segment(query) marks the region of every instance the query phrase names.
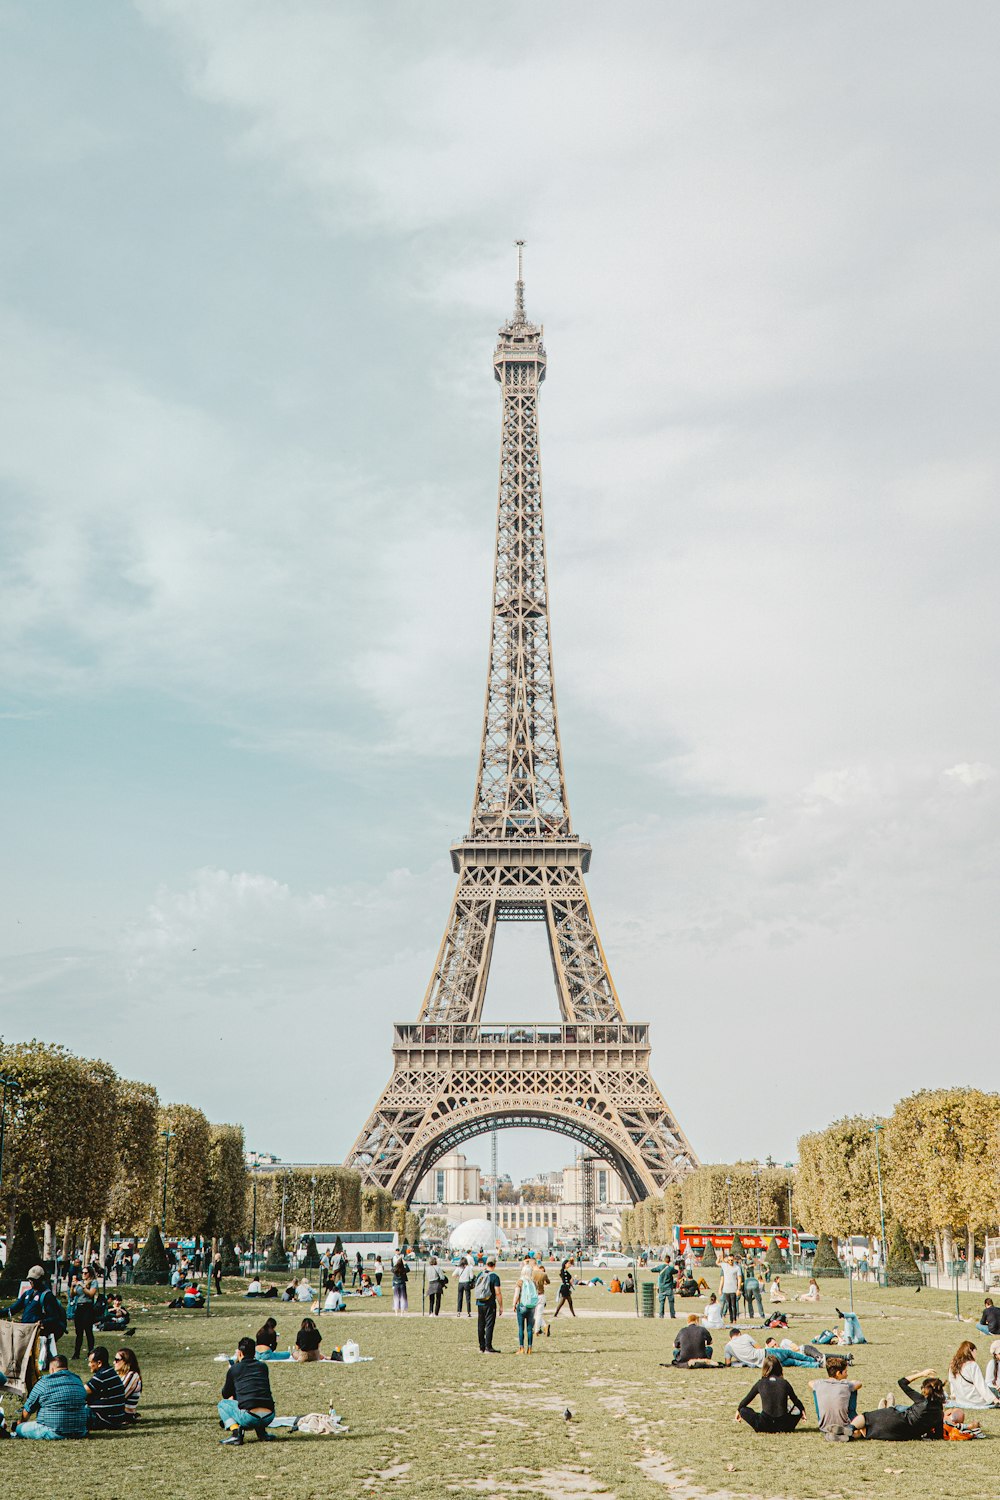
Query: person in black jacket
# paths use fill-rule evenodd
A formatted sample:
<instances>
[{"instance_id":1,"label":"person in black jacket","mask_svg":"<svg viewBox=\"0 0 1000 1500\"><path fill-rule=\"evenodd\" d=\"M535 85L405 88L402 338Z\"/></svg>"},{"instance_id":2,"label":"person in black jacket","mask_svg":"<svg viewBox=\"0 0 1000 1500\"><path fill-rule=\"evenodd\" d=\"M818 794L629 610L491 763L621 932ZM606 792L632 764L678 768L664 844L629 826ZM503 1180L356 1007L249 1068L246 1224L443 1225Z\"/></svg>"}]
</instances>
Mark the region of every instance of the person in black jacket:
<instances>
[{"instance_id":1,"label":"person in black jacket","mask_svg":"<svg viewBox=\"0 0 1000 1500\"><path fill-rule=\"evenodd\" d=\"M882 1440L911 1440L925 1437L943 1439L945 1393L943 1383L931 1368L899 1379L899 1387L912 1404L905 1408L891 1406L858 1415L853 1420L854 1436ZM919 1391L915 1390L910 1382L921 1380Z\"/></svg>"},{"instance_id":2,"label":"person in black jacket","mask_svg":"<svg viewBox=\"0 0 1000 1500\"><path fill-rule=\"evenodd\" d=\"M255 1431L260 1441L274 1441L266 1429L274 1419L275 1413L267 1366L255 1358L254 1339L246 1337L239 1341L235 1361L230 1365L217 1408L221 1424L230 1434L221 1441L226 1445L242 1446L246 1429Z\"/></svg>"},{"instance_id":3,"label":"person in black jacket","mask_svg":"<svg viewBox=\"0 0 1000 1500\"><path fill-rule=\"evenodd\" d=\"M762 1366L760 1378L739 1404L736 1420L744 1423L757 1433L789 1433L794 1431L804 1415L803 1405L791 1384L784 1378L782 1365L775 1355L767 1355ZM752 1402L759 1398L761 1408L759 1414L752 1406Z\"/></svg>"},{"instance_id":4,"label":"person in black jacket","mask_svg":"<svg viewBox=\"0 0 1000 1500\"><path fill-rule=\"evenodd\" d=\"M677 1366L690 1367L711 1367L715 1363L712 1357L713 1348L709 1334L696 1315L692 1313L675 1338L673 1364Z\"/></svg>"},{"instance_id":5,"label":"person in black jacket","mask_svg":"<svg viewBox=\"0 0 1000 1500\"><path fill-rule=\"evenodd\" d=\"M994 1337L1000 1336L1000 1309L996 1308L991 1297L986 1297L983 1311L977 1323L977 1328L982 1332Z\"/></svg>"}]
</instances>

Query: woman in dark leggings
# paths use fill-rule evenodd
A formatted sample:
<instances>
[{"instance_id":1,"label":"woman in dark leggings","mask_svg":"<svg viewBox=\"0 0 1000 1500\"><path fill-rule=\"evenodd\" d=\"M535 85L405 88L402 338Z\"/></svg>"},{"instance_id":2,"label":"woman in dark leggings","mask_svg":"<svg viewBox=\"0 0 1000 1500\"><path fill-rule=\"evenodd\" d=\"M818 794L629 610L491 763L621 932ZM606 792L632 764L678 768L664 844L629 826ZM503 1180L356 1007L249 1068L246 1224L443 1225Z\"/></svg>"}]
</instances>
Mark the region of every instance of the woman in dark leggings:
<instances>
[{"instance_id":1,"label":"woman in dark leggings","mask_svg":"<svg viewBox=\"0 0 1000 1500\"><path fill-rule=\"evenodd\" d=\"M97 1309L96 1305L99 1289L89 1268L83 1272L82 1280L76 1282L72 1289L72 1299L74 1303L74 1315L75 1345L73 1359L79 1359L84 1338L86 1338L88 1353L92 1352L95 1346L94 1331Z\"/></svg>"},{"instance_id":2,"label":"woman in dark leggings","mask_svg":"<svg viewBox=\"0 0 1000 1500\"><path fill-rule=\"evenodd\" d=\"M925 1438L940 1439L944 1438L944 1415L945 1393L943 1383L931 1368L898 1380L899 1387L912 1404L902 1408L894 1405L861 1414L853 1419L854 1436L870 1439L899 1441ZM921 1380L919 1390L913 1388L911 1382Z\"/></svg>"},{"instance_id":3,"label":"woman in dark leggings","mask_svg":"<svg viewBox=\"0 0 1000 1500\"><path fill-rule=\"evenodd\" d=\"M803 1418L804 1412L802 1402L792 1386L784 1377L781 1363L775 1355L769 1354L764 1360L761 1370L761 1377L739 1404L737 1420L751 1427L755 1433L792 1433ZM760 1412L756 1411L751 1404L756 1397L760 1402Z\"/></svg>"},{"instance_id":4,"label":"woman in dark leggings","mask_svg":"<svg viewBox=\"0 0 1000 1500\"><path fill-rule=\"evenodd\" d=\"M572 1295L573 1278L571 1269L574 1263L572 1256L562 1263L559 1274L560 1282L557 1300L557 1304L553 1317L553 1322L565 1304L568 1308L575 1319L575 1310L573 1306Z\"/></svg>"}]
</instances>

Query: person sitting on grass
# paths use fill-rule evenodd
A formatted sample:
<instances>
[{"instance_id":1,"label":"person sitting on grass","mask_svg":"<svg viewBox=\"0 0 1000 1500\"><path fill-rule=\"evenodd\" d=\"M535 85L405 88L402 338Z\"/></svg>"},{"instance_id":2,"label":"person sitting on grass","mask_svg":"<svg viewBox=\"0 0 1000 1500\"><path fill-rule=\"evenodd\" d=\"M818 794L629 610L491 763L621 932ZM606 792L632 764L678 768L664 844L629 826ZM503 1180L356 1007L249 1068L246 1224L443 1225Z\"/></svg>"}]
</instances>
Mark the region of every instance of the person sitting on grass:
<instances>
[{"instance_id":1,"label":"person sitting on grass","mask_svg":"<svg viewBox=\"0 0 1000 1500\"><path fill-rule=\"evenodd\" d=\"M908 1407L889 1405L855 1416L852 1420L849 1435L861 1438L902 1441L921 1438L944 1439L944 1386L933 1370L927 1369L899 1379L899 1387L912 1404ZM912 1382L921 1380L919 1391L913 1388Z\"/></svg>"},{"instance_id":2,"label":"person sitting on grass","mask_svg":"<svg viewBox=\"0 0 1000 1500\"><path fill-rule=\"evenodd\" d=\"M990 1357L986 1369L986 1384L996 1395L1000 1397L1000 1338L992 1342L990 1346Z\"/></svg>"},{"instance_id":3,"label":"person sitting on grass","mask_svg":"<svg viewBox=\"0 0 1000 1500\"><path fill-rule=\"evenodd\" d=\"M244 1296L247 1297L259 1297L263 1295L263 1291L262 1284L259 1277L255 1275L250 1281Z\"/></svg>"},{"instance_id":4,"label":"person sitting on grass","mask_svg":"<svg viewBox=\"0 0 1000 1500\"><path fill-rule=\"evenodd\" d=\"M298 1284L298 1278L293 1278L293 1280L289 1283L281 1294L280 1300L284 1302L290 1302L296 1299Z\"/></svg>"},{"instance_id":5,"label":"person sitting on grass","mask_svg":"<svg viewBox=\"0 0 1000 1500\"><path fill-rule=\"evenodd\" d=\"M322 1359L319 1349L322 1337L313 1320L308 1317L304 1317L296 1337L295 1344L291 1350L292 1359L298 1362L313 1362Z\"/></svg>"},{"instance_id":6,"label":"person sitting on grass","mask_svg":"<svg viewBox=\"0 0 1000 1500\"><path fill-rule=\"evenodd\" d=\"M57 1355L50 1359L47 1373L33 1386L24 1401L21 1418L14 1432L16 1438L49 1440L84 1438L88 1435L88 1401L83 1383L77 1375L69 1370L67 1358Z\"/></svg>"},{"instance_id":7,"label":"person sitting on grass","mask_svg":"<svg viewBox=\"0 0 1000 1500\"><path fill-rule=\"evenodd\" d=\"M768 1299L771 1304L777 1304L785 1301L786 1297L780 1285L780 1279L776 1274L771 1283L768 1296Z\"/></svg>"},{"instance_id":8,"label":"person sitting on grass","mask_svg":"<svg viewBox=\"0 0 1000 1500\"><path fill-rule=\"evenodd\" d=\"M200 1308L205 1306L205 1298L196 1282L192 1280L187 1283L184 1288L181 1303L184 1308Z\"/></svg>"},{"instance_id":9,"label":"person sitting on grass","mask_svg":"<svg viewBox=\"0 0 1000 1500\"><path fill-rule=\"evenodd\" d=\"M137 1423L139 1416L138 1407L142 1392L142 1381L140 1367L134 1351L128 1347L122 1347L117 1350L114 1356L114 1368L122 1380L125 1396L125 1404L124 1419L127 1424Z\"/></svg>"},{"instance_id":10,"label":"person sitting on grass","mask_svg":"<svg viewBox=\"0 0 1000 1500\"><path fill-rule=\"evenodd\" d=\"M257 1331L255 1338L255 1358L263 1360L284 1357L277 1354L277 1327L276 1320L272 1317L266 1320Z\"/></svg>"},{"instance_id":11,"label":"person sitting on grass","mask_svg":"<svg viewBox=\"0 0 1000 1500\"><path fill-rule=\"evenodd\" d=\"M700 1296L700 1289L698 1281L695 1279L689 1267L679 1287L677 1295L682 1298L688 1298Z\"/></svg>"},{"instance_id":12,"label":"person sitting on grass","mask_svg":"<svg viewBox=\"0 0 1000 1500\"><path fill-rule=\"evenodd\" d=\"M106 1314L103 1319L96 1325L101 1332L128 1332L131 1337L135 1330L129 1330L130 1315L124 1306L120 1295L116 1294L111 1298Z\"/></svg>"},{"instance_id":13,"label":"person sitting on grass","mask_svg":"<svg viewBox=\"0 0 1000 1500\"><path fill-rule=\"evenodd\" d=\"M310 1303L316 1295L316 1293L310 1284L307 1277L303 1277L299 1283L296 1292L296 1300L302 1303Z\"/></svg>"},{"instance_id":14,"label":"person sitting on grass","mask_svg":"<svg viewBox=\"0 0 1000 1500\"><path fill-rule=\"evenodd\" d=\"M749 1334L741 1331L739 1327L734 1325L730 1330L730 1338L724 1349L724 1361L726 1366L734 1365L761 1368L768 1351L756 1344Z\"/></svg>"},{"instance_id":15,"label":"person sitting on grass","mask_svg":"<svg viewBox=\"0 0 1000 1500\"><path fill-rule=\"evenodd\" d=\"M675 1366L693 1368L713 1367L713 1348L710 1336L696 1314L691 1314L675 1337L673 1362Z\"/></svg>"},{"instance_id":16,"label":"person sitting on grass","mask_svg":"<svg viewBox=\"0 0 1000 1500\"><path fill-rule=\"evenodd\" d=\"M788 1433L794 1431L804 1415L804 1406L791 1384L784 1378L780 1362L773 1352L767 1355L761 1368L761 1377L739 1404L736 1421L746 1423L755 1433ZM759 1397L761 1409L759 1413L752 1408L752 1402Z\"/></svg>"},{"instance_id":17,"label":"person sitting on grass","mask_svg":"<svg viewBox=\"0 0 1000 1500\"><path fill-rule=\"evenodd\" d=\"M986 1296L983 1310L976 1325L979 1331L993 1338L1000 1336L1000 1308L995 1307L992 1298Z\"/></svg>"},{"instance_id":18,"label":"person sitting on grass","mask_svg":"<svg viewBox=\"0 0 1000 1500\"><path fill-rule=\"evenodd\" d=\"M990 1389L976 1361L976 1346L967 1340L959 1345L949 1367L949 1400L963 1408L979 1410L1000 1406L1000 1397Z\"/></svg>"},{"instance_id":19,"label":"person sitting on grass","mask_svg":"<svg viewBox=\"0 0 1000 1500\"><path fill-rule=\"evenodd\" d=\"M346 1311L346 1304L342 1288L338 1280L333 1280L328 1283L329 1288L325 1297L322 1311L327 1312L341 1312Z\"/></svg>"},{"instance_id":20,"label":"person sitting on grass","mask_svg":"<svg viewBox=\"0 0 1000 1500\"><path fill-rule=\"evenodd\" d=\"M635 1283L632 1271L630 1269L626 1274L625 1280L622 1286L623 1293L627 1295L634 1295L635 1291Z\"/></svg>"},{"instance_id":21,"label":"person sitting on grass","mask_svg":"<svg viewBox=\"0 0 1000 1500\"><path fill-rule=\"evenodd\" d=\"M239 1341L234 1362L229 1367L217 1408L220 1422L228 1435L221 1440L223 1445L242 1446L245 1432L249 1430L255 1432L259 1441L274 1441L273 1437L266 1430L274 1419L275 1411L266 1364L256 1359L254 1341L247 1336Z\"/></svg>"},{"instance_id":22,"label":"person sitting on grass","mask_svg":"<svg viewBox=\"0 0 1000 1500\"><path fill-rule=\"evenodd\" d=\"M88 1417L91 1430L102 1430L120 1428L125 1422L126 1394L123 1380L110 1362L108 1349L104 1346L97 1346L88 1357L90 1376L84 1387L89 1409Z\"/></svg>"},{"instance_id":23,"label":"person sitting on grass","mask_svg":"<svg viewBox=\"0 0 1000 1500\"><path fill-rule=\"evenodd\" d=\"M848 1380L848 1363L844 1356L831 1355L826 1357L826 1377L809 1381L809 1388L813 1395L819 1428L828 1440L849 1441L851 1436L851 1423L856 1413L856 1398L862 1382Z\"/></svg>"},{"instance_id":24,"label":"person sitting on grass","mask_svg":"<svg viewBox=\"0 0 1000 1500\"><path fill-rule=\"evenodd\" d=\"M725 1327L720 1304L716 1294L712 1292L708 1303L706 1304L702 1321L704 1326L709 1329L721 1329Z\"/></svg>"},{"instance_id":25,"label":"person sitting on grass","mask_svg":"<svg viewBox=\"0 0 1000 1500\"><path fill-rule=\"evenodd\" d=\"M815 1278L810 1278L809 1284L806 1291L798 1296L796 1300L800 1302L814 1303L820 1301L820 1290L817 1282Z\"/></svg>"}]
</instances>

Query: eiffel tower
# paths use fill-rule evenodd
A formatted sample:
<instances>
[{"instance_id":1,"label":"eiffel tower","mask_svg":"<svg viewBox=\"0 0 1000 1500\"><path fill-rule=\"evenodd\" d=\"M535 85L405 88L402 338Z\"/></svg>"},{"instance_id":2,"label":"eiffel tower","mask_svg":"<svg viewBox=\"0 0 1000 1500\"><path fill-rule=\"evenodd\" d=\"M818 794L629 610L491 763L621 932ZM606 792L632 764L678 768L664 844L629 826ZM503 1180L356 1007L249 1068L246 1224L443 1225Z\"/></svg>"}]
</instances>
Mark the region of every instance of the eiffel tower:
<instances>
[{"instance_id":1,"label":"eiffel tower","mask_svg":"<svg viewBox=\"0 0 1000 1500\"><path fill-rule=\"evenodd\" d=\"M416 1023L394 1025L393 1074L346 1160L367 1182L387 1189L408 1204L432 1163L461 1143L491 1129L524 1126L561 1131L615 1167L635 1201L661 1191L696 1166L698 1160L651 1078L649 1025L626 1021L596 928L584 880L592 850L573 833L565 785L552 670L537 403L546 368L543 329L527 320L524 303L523 241L518 241L514 314L500 330L492 366L502 392L502 430L490 653L481 747L469 835L450 849L458 884L438 956ZM481 1024L482 1011L498 921L545 921L562 1024Z\"/></svg>"}]
</instances>

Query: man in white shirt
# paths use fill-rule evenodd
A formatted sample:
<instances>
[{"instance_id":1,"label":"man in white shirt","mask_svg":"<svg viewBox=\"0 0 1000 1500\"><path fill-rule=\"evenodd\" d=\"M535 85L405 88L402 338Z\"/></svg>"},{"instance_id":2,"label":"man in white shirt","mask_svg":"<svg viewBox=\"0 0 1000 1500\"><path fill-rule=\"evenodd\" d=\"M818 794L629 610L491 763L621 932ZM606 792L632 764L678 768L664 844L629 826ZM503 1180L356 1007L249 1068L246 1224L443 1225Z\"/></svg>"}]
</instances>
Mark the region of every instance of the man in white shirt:
<instances>
[{"instance_id":1,"label":"man in white shirt","mask_svg":"<svg viewBox=\"0 0 1000 1500\"><path fill-rule=\"evenodd\" d=\"M316 1294L308 1282L308 1278L304 1277L299 1283L295 1295L297 1300L301 1303L311 1303Z\"/></svg>"},{"instance_id":2,"label":"man in white shirt","mask_svg":"<svg viewBox=\"0 0 1000 1500\"><path fill-rule=\"evenodd\" d=\"M761 1367L768 1351L755 1343L749 1334L741 1332L738 1326L733 1326L730 1331L731 1336L724 1349L724 1361L726 1366L736 1365L750 1367Z\"/></svg>"},{"instance_id":3,"label":"man in white shirt","mask_svg":"<svg viewBox=\"0 0 1000 1500\"><path fill-rule=\"evenodd\" d=\"M723 1318L731 1323L735 1323L739 1315L739 1296L742 1280L741 1272L730 1253L723 1257L718 1291L722 1304Z\"/></svg>"}]
</instances>

